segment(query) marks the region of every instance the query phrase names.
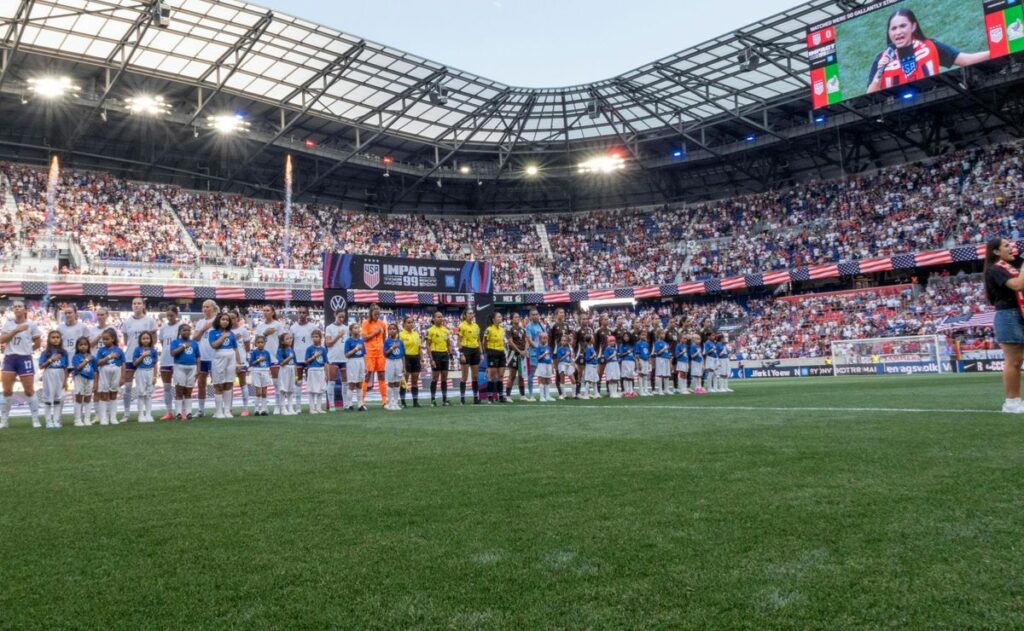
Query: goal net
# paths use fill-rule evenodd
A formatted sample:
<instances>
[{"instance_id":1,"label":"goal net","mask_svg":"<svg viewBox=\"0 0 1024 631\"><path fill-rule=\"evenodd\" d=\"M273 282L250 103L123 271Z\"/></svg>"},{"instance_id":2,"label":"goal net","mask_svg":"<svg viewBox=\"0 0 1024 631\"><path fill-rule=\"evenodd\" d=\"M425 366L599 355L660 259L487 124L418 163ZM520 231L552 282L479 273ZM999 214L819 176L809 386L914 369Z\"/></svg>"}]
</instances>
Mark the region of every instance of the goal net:
<instances>
[{"instance_id":1,"label":"goal net","mask_svg":"<svg viewBox=\"0 0 1024 631\"><path fill-rule=\"evenodd\" d=\"M940 335L913 336L833 341L831 345L831 362L834 375L867 375L944 373L949 371L949 354L947 350L945 337Z\"/></svg>"}]
</instances>

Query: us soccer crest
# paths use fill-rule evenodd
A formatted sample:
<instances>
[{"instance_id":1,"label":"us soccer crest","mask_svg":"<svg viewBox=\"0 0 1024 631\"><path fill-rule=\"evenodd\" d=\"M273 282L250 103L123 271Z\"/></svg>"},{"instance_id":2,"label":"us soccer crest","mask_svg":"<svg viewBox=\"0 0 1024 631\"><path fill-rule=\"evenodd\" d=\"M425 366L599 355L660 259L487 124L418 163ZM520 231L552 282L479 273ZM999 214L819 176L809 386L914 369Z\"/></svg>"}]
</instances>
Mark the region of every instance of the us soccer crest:
<instances>
[{"instance_id":1,"label":"us soccer crest","mask_svg":"<svg viewBox=\"0 0 1024 631\"><path fill-rule=\"evenodd\" d=\"M989 33L989 37L991 42L995 44L1001 43L1004 37L1003 28L1001 25L997 25L990 28Z\"/></svg>"},{"instance_id":2,"label":"us soccer crest","mask_svg":"<svg viewBox=\"0 0 1024 631\"><path fill-rule=\"evenodd\" d=\"M815 81L813 89L815 95L820 96L824 93L825 85L824 87L824 82L820 81Z\"/></svg>"},{"instance_id":3,"label":"us soccer crest","mask_svg":"<svg viewBox=\"0 0 1024 631\"><path fill-rule=\"evenodd\" d=\"M812 36L812 43L814 46L818 46L821 42L821 33L819 32L815 32Z\"/></svg>"},{"instance_id":4,"label":"us soccer crest","mask_svg":"<svg viewBox=\"0 0 1024 631\"><path fill-rule=\"evenodd\" d=\"M915 73L918 66L916 55L908 55L900 59L902 69L906 77L909 77Z\"/></svg>"},{"instance_id":5,"label":"us soccer crest","mask_svg":"<svg viewBox=\"0 0 1024 631\"><path fill-rule=\"evenodd\" d=\"M380 284L380 265L376 263L372 264L368 263L363 266L363 278L364 282L369 289L374 289Z\"/></svg>"}]
</instances>

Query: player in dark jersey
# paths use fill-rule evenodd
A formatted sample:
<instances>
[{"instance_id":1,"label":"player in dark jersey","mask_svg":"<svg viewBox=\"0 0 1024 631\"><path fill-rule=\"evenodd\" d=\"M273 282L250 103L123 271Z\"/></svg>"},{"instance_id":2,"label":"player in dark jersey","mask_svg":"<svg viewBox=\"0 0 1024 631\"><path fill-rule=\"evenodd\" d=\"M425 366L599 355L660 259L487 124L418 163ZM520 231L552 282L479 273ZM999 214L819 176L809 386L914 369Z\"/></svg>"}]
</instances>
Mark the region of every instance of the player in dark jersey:
<instances>
[{"instance_id":1,"label":"player in dark jersey","mask_svg":"<svg viewBox=\"0 0 1024 631\"><path fill-rule=\"evenodd\" d=\"M549 340L553 355L562 344L563 338L566 338L569 332L565 319L565 310L562 308L557 308L554 316L554 320L549 329ZM556 368L554 377L557 392L559 397L563 397L562 384L562 374Z\"/></svg>"},{"instance_id":2,"label":"player in dark jersey","mask_svg":"<svg viewBox=\"0 0 1024 631\"><path fill-rule=\"evenodd\" d=\"M511 323L506 335L506 363L509 374L506 389L506 398L510 403L512 400L511 395L513 384L518 384L519 393L521 398L525 398L524 381L525 361L528 351L528 344L526 334L522 324L521 316L514 312L511 316Z\"/></svg>"},{"instance_id":3,"label":"player in dark jersey","mask_svg":"<svg viewBox=\"0 0 1024 631\"><path fill-rule=\"evenodd\" d=\"M594 334L594 345L600 357L608 343L608 339L612 334L608 316L604 314L599 316L597 329ZM605 365L603 362L599 364L599 370L598 393L600 393L600 380L604 377Z\"/></svg>"}]
</instances>

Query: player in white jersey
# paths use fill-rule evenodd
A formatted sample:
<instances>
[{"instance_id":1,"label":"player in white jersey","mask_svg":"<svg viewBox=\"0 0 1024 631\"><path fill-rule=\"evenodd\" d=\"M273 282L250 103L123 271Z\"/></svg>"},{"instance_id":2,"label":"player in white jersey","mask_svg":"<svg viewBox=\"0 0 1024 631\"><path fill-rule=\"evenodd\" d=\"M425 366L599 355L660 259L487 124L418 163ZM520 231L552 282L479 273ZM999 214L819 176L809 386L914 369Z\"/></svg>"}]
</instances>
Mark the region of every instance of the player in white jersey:
<instances>
[{"instance_id":1,"label":"player in white jersey","mask_svg":"<svg viewBox=\"0 0 1024 631\"><path fill-rule=\"evenodd\" d=\"M197 383L198 387L199 417L204 416L207 393L207 382L212 369L212 364L214 357L214 351L210 344L208 337L219 310L217 303L212 300L205 300L202 305L203 318L194 324L193 339L198 342L200 350L200 358Z\"/></svg>"},{"instance_id":2,"label":"player in white jersey","mask_svg":"<svg viewBox=\"0 0 1024 631\"><path fill-rule=\"evenodd\" d=\"M155 318L147 314L145 302L141 297L135 297L132 302L132 315L122 321L122 330L125 340L125 355L128 361L125 362L122 373L123 401L124 413L126 420L130 415L133 390L135 369L130 362L134 355L136 349L139 345L138 341L142 333L149 333L155 340L159 324Z\"/></svg>"},{"instance_id":3,"label":"player in white jersey","mask_svg":"<svg viewBox=\"0 0 1024 631\"><path fill-rule=\"evenodd\" d=\"M58 331L61 333L64 349L68 354L69 358L75 356L76 341L82 337L90 337L91 330L89 326L79 320L77 308L74 304L69 304L63 308L64 321L58 325Z\"/></svg>"},{"instance_id":4,"label":"player in white jersey","mask_svg":"<svg viewBox=\"0 0 1024 631\"><path fill-rule=\"evenodd\" d=\"M289 330L294 338L293 347L295 351L296 363L296 390L297 406L301 407L302 390L306 369L305 359L307 350L312 344L312 332L321 328L309 319L309 307L301 306L296 309L297 319L291 326Z\"/></svg>"},{"instance_id":5,"label":"player in white jersey","mask_svg":"<svg viewBox=\"0 0 1024 631\"><path fill-rule=\"evenodd\" d=\"M235 336L239 351L239 361L236 367L236 375L241 391L243 406L241 416L245 417L249 416L249 390L247 379L249 370L248 359L252 346L252 336L238 309L234 309L229 312L231 320L232 332Z\"/></svg>"},{"instance_id":6,"label":"player in white jersey","mask_svg":"<svg viewBox=\"0 0 1024 631\"><path fill-rule=\"evenodd\" d=\"M42 332L34 322L28 320L24 301L14 300L12 306L14 318L4 323L0 329L0 346L5 346L0 381L4 397L3 405L0 409L0 429L8 427L9 416L13 401L13 388L15 380L20 381L28 401L34 427L39 427L38 402L34 389L35 369L33 359L33 351L38 350L42 342Z\"/></svg>"},{"instance_id":7,"label":"player in white jersey","mask_svg":"<svg viewBox=\"0 0 1024 631\"><path fill-rule=\"evenodd\" d=\"M286 327L284 323L278 320L275 308L267 304L263 309L263 322L256 327L256 334L265 338L265 349L270 356L273 363L270 370L272 382L275 390L275 403L274 414L278 416L281 412L281 401L279 375L280 368L276 363L277 354L280 342L280 336L286 332Z\"/></svg>"},{"instance_id":8,"label":"player in white jersey","mask_svg":"<svg viewBox=\"0 0 1024 631\"><path fill-rule=\"evenodd\" d=\"M328 409L335 409L335 383L340 372L342 386L341 390L343 398L339 407L344 409L344 394L346 382L346 360L344 350L345 341L348 336L348 327L346 323L346 315L344 311L337 311L334 322L325 328L325 344L328 349L327 381L328 391L327 390Z\"/></svg>"},{"instance_id":9,"label":"player in white jersey","mask_svg":"<svg viewBox=\"0 0 1024 631\"><path fill-rule=\"evenodd\" d=\"M100 306L95 309L95 314L97 321L95 325L91 327L89 332L91 345L95 353L103 347L102 336L105 331L109 330L113 330L119 345L122 337L119 328L110 322L110 317L109 310L104 306ZM94 379L94 395L93 400L98 404L100 400L98 399L100 379ZM115 419L110 419L116 422L116 409L114 412Z\"/></svg>"},{"instance_id":10,"label":"player in white jersey","mask_svg":"<svg viewBox=\"0 0 1024 631\"><path fill-rule=\"evenodd\" d=\"M297 316L297 320L291 325L290 330L294 338L294 347L297 365L296 376L297 381L302 381L305 367L305 362L306 352L308 348L312 343L312 332L321 329L317 324L309 320L309 307L301 306L296 309Z\"/></svg>"},{"instance_id":11,"label":"player in white jersey","mask_svg":"<svg viewBox=\"0 0 1024 631\"><path fill-rule=\"evenodd\" d=\"M161 348L160 359L160 376L163 383L163 396L165 407L165 413L160 420L173 420L175 387L173 381L174 358L170 353L171 343L178 338L180 324L178 307L170 304L165 311L166 322L160 326L158 333L158 340Z\"/></svg>"}]
</instances>

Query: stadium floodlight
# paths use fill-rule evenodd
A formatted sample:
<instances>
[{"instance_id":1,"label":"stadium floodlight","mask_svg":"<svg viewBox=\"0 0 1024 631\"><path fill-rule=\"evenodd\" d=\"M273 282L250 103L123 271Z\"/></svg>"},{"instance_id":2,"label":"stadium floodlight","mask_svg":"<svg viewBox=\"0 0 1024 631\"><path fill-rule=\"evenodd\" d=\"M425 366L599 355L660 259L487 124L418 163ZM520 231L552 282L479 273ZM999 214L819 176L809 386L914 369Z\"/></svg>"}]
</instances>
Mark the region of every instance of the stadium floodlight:
<instances>
[{"instance_id":1,"label":"stadium floodlight","mask_svg":"<svg viewBox=\"0 0 1024 631\"><path fill-rule=\"evenodd\" d=\"M249 130L250 126L242 114L228 114L227 113L207 117L208 126L218 132L225 135L240 132L244 132Z\"/></svg>"},{"instance_id":2,"label":"stadium floodlight","mask_svg":"<svg viewBox=\"0 0 1024 631\"><path fill-rule=\"evenodd\" d=\"M905 101L910 102L908 101L913 101L916 97L916 91L908 89L902 93L901 98Z\"/></svg>"},{"instance_id":3,"label":"stadium floodlight","mask_svg":"<svg viewBox=\"0 0 1024 631\"><path fill-rule=\"evenodd\" d=\"M471 171L470 167L465 165L459 168L459 172L464 175L468 175Z\"/></svg>"},{"instance_id":4,"label":"stadium floodlight","mask_svg":"<svg viewBox=\"0 0 1024 631\"><path fill-rule=\"evenodd\" d=\"M578 172L583 173L596 173L609 174L617 170L622 170L626 164L620 153L612 153L608 155L595 157L583 162L578 165Z\"/></svg>"},{"instance_id":5,"label":"stadium floodlight","mask_svg":"<svg viewBox=\"0 0 1024 631\"><path fill-rule=\"evenodd\" d=\"M752 134L747 135L745 139L746 142L750 143L754 143L756 140L756 134L750 133Z\"/></svg>"},{"instance_id":6,"label":"stadium floodlight","mask_svg":"<svg viewBox=\"0 0 1024 631\"><path fill-rule=\"evenodd\" d=\"M826 117L824 114L820 114L816 116L815 115L814 121L815 123L820 125L825 123L826 121Z\"/></svg>"},{"instance_id":7,"label":"stadium floodlight","mask_svg":"<svg viewBox=\"0 0 1024 631\"><path fill-rule=\"evenodd\" d=\"M683 150L679 149L677 149L672 152L672 157L677 158L682 158L684 154Z\"/></svg>"},{"instance_id":8,"label":"stadium floodlight","mask_svg":"<svg viewBox=\"0 0 1024 631\"><path fill-rule=\"evenodd\" d=\"M158 116L170 113L171 107L161 95L152 96L143 94L125 99L125 103L126 107L130 113L135 115Z\"/></svg>"},{"instance_id":9,"label":"stadium floodlight","mask_svg":"<svg viewBox=\"0 0 1024 631\"><path fill-rule=\"evenodd\" d=\"M534 176L538 174L539 170L537 166L533 165L528 165L525 170L526 174L529 176Z\"/></svg>"},{"instance_id":10,"label":"stadium floodlight","mask_svg":"<svg viewBox=\"0 0 1024 631\"><path fill-rule=\"evenodd\" d=\"M80 87L74 84L70 78L66 76L50 76L46 77L32 78L28 80L29 89L37 96L47 99L58 99L68 94L74 94L80 91Z\"/></svg>"}]
</instances>

